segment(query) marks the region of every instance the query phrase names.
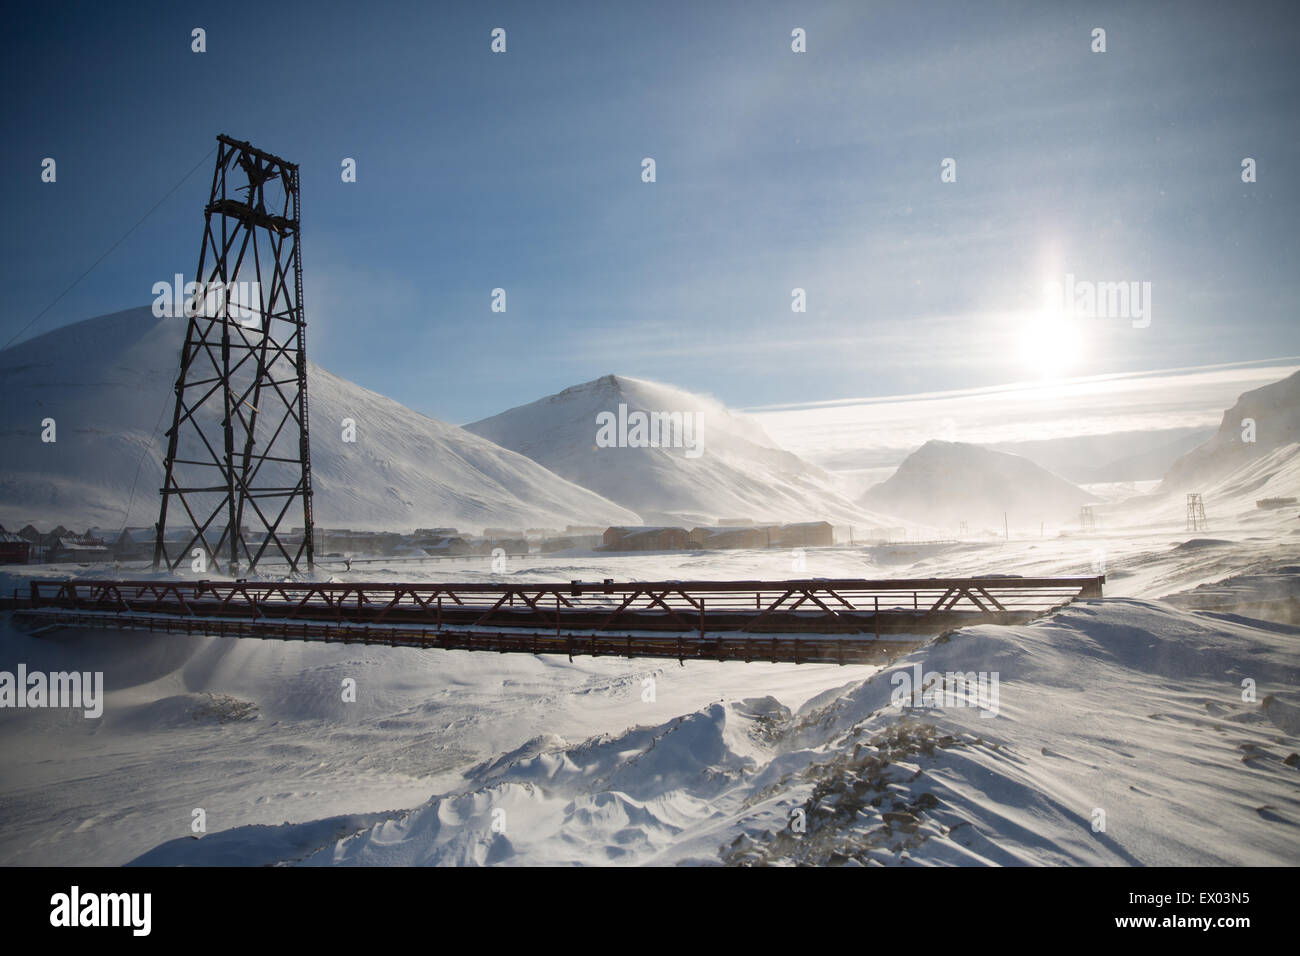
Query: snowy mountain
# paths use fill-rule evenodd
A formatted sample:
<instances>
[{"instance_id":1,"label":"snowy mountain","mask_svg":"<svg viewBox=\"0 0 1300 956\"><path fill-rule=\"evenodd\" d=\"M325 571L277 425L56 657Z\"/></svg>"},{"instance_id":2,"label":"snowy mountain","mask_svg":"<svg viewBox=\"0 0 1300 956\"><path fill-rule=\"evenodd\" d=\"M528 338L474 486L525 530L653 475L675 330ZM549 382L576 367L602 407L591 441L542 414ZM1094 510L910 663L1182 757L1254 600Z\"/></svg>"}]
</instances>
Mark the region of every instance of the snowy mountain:
<instances>
[{"instance_id":1,"label":"snowy mountain","mask_svg":"<svg viewBox=\"0 0 1300 956\"><path fill-rule=\"evenodd\" d=\"M1094 482L1121 482L1161 478L1178 458L1200 445L1213 434L1213 429L1192 429L1170 440L1163 440L1171 433L1167 432L1153 441L1149 435L1145 448L1093 468L1085 475L1067 475L1071 480Z\"/></svg>"},{"instance_id":2,"label":"snowy mountain","mask_svg":"<svg viewBox=\"0 0 1300 956\"><path fill-rule=\"evenodd\" d=\"M1232 512L1237 519L1253 524L1257 522L1267 523L1268 511L1262 512L1255 504L1258 499L1300 497L1300 444L1293 443L1275 448L1259 456L1248 460L1201 487L1205 505L1214 509L1221 516ZM1294 506L1275 510L1271 513L1283 524L1295 525L1295 515L1300 508Z\"/></svg>"},{"instance_id":3,"label":"snowy mountain","mask_svg":"<svg viewBox=\"0 0 1300 956\"><path fill-rule=\"evenodd\" d=\"M1135 496L1099 509L1099 518L1110 524L1182 526L1186 520L1186 493L1200 493L1209 530L1221 531L1229 527L1246 527L1261 530L1291 529L1295 526L1297 507L1259 509L1255 503L1263 499L1300 497L1300 371L1287 378L1240 395L1234 406L1226 411L1215 436L1175 461L1158 487L1148 494Z\"/></svg>"},{"instance_id":4,"label":"snowy mountain","mask_svg":"<svg viewBox=\"0 0 1300 956\"><path fill-rule=\"evenodd\" d=\"M1241 394L1232 408L1225 412L1217 433L1208 441L1179 458L1166 473L1159 492L1178 493L1203 491L1205 486L1254 460L1261 460L1280 447L1300 442L1300 370L1287 378Z\"/></svg>"},{"instance_id":5,"label":"snowy mountain","mask_svg":"<svg viewBox=\"0 0 1300 956\"><path fill-rule=\"evenodd\" d=\"M1057 526L1078 516L1079 505L1097 500L1094 496L1023 457L994 451L972 444L931 440L906 458L892 477L870 488L860 500L864 506L949 530L965 520L973 533L982 527L1002 528L1004 512L1010 526L1031 527L1044 523Z\"/></svg>"},{"instance_id":6,"label":"snowy mountain","mask_svg":"<svg viewBox=\"0 0 1300 956\"><path fill-rule=\"evenodd\" d=\"M155 318L149 308L136 308L63 327L0 352L0 461L0 523L16 528L29 521L42 528L60 523L73 528L152 525L157 516L166 430L171 422L174 383L185 329L184 319ZM421 415L392 400L309 364L309 387L315 516L318 526L400 530L423 526L452 526L471 531L487 526L563 526L568 523L633 523L638 516L545 470L533 461L451 425ZM345 442L341 422L348 417L355 422L355 442ZM54 442L42 441L43 420L54 419Z\"/></svg>"},{"instance_id":7,"label":"snowy mountain","mask_svg":"<svg viewBox=\"0 0 1300 956\"><path fill-rule=\"evenodd\" d=\"M466 429L531 458L565 478L637 512L649 523L708 523L729 517L766 521L821 520L861 526L882 523L839 492L828 474L775 445L756 421L729 411L717 401L670 386L623 376L608 375L468 425Z\"/></svg>"},{"instance_id":8,"label":"snowy mountain","mask_svg":"<svg viewBox=\"0 0 1300 956\"><path fill-rule=\"evenodd\" d=\"M1214 434L1214 428L1189 427L1172 429L1111 432L1093 435L1078 434L1055 438L986 444L990 449L1027 458L1063 478L1077 484L1141 481L1162 478L1175 460L1207 440Z\"/></svg>"},{"instance_id":9,"label":"snowy mountain","mask_svg":"<svg viewBox=\"0 0 1300 956\"><path fill-rule=\"evenodd\" d=\"M1206 529L1216 534L1230 528L1247 528L1262 532L1296 529L1297 506L1260 509L1255 503L1263 499L1300 497L1300 442L1275 448L1256 457L1250 457L1233 467L1213 469L1189 480L1201 496L1206 518ZM1186 522L1186 486L1167 481L1149 494L1139 495L1105 505L1097 510L1100 526L1184 527Z\"/></svg>"}]
</instances>

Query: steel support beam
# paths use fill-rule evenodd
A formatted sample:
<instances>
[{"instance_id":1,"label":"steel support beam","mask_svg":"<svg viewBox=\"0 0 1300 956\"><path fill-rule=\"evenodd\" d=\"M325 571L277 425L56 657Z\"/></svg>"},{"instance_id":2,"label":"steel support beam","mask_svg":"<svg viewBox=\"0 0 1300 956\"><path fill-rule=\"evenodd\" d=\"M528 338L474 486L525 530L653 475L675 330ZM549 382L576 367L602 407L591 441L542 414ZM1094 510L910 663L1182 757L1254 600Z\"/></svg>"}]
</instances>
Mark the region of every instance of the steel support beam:
<instances>
[{"instance_id":1,"label":"steel support beam","mask_svg":"<svg viewBox=\"0 0 1300 956\"><path fill-rule=\"evenodd\" d=\"M212 571L231 574L254 568L264 555L284 560L292 570L314 567L313 521L300 231L299 171L296 165L241 141L220 135L195 282L186 288L187 331L181 354L166 455L153 562L154 569L173 571L198 548ZM168 539L169 512L174 501L183 511L184 538ZM300 520L303 536L297 540L288 530Z\"/></svg>"}]
</instances>

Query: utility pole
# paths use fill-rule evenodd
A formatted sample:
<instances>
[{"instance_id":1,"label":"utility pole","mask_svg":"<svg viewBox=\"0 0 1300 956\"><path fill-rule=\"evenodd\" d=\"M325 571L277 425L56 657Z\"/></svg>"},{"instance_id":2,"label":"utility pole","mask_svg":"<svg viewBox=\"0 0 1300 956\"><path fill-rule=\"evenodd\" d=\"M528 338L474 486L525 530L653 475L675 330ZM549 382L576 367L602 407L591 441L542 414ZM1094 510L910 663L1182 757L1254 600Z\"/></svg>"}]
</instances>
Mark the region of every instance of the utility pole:
<instances>
[{"instance_id":1,"label":"utility pole","mask_svg":"<svg viewBox=\"0 0 1300 956\"><path fill-rule=\"evenodd\" d=\"M1080 530L1084 533L1095 531L1096 527L1095 517L1092 505L1082 505L1080 509Z\"/></svg>"}]
</instances>

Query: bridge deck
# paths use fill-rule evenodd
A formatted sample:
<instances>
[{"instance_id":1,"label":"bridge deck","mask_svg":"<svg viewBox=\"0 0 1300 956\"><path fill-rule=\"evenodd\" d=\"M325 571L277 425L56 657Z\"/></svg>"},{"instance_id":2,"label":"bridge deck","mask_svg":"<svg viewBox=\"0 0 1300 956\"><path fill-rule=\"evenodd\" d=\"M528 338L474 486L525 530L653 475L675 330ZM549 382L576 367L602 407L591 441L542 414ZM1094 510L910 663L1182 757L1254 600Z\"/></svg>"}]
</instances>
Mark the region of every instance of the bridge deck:
<instances>
[{"instance_id":1,"label":"bridge deck","mask_svg":"<svg viewBox=\"0 0 1300 956\"><path fill-rule=\"evenodd\" d=\"M517 652L844 663L879 659L885 645L913 644L920 636L971 623L1023 623L1080 598L1101 597L1104 577L987 577L938 579L643 582L497 583L342 583L150 580L35 580L26 598L11 602L25 618L47 625L159 630L268 638L338 641Z\"/></svg>"}]
</instances>

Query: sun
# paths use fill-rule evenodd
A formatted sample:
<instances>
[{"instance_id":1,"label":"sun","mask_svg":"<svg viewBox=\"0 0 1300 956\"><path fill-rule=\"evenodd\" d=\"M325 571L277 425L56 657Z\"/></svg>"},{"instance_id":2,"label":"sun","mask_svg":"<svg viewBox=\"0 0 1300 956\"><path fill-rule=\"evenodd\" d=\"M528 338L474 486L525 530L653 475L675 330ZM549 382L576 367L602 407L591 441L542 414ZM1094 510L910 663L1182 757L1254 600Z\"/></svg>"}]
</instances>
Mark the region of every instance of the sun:
<instances>
[{"instance_id":1,"label":"sun","mask_svg":"<svg viewBox=\"0 0 1300 956\"><path fill-rule=\"evenodd\" d=\"M1024 313L1014 332L1016 353L1021 364L1033 377L1049 380L1061 378L1078 369L1083 363L1087 343L1078 317L1069 314L1054 306L1048 305L1041 309Z\"/></svg>"}]
</instances>

